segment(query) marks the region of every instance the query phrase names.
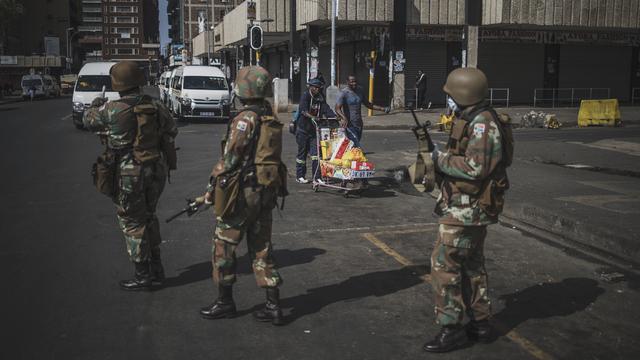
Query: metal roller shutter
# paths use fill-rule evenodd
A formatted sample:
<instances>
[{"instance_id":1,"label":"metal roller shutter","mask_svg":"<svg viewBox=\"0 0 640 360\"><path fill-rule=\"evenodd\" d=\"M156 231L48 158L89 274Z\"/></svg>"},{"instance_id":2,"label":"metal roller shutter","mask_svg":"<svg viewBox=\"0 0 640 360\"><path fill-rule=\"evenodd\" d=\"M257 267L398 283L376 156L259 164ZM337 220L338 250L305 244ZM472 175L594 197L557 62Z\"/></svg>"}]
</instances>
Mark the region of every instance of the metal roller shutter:
<instances>
[{"instance_id":1,"label":"metal roller shutter","mask_svg":"<svg viewBox=\"0 0 640 360\"><path fill-rule=\"evenodd\" d=\"M414 88L418 69L422 70L427 78L427 89L426 93L427 101L440 105L445 103L445 95L442 88L446 80L447 72L446 42L436 41L407 41L405 55L406 60L405 67L405 92L406 102L415 101L415 92Z\"/></svg>"},{"instance_id":2,"label":"metal roller shutter","mask_svg":"<svg viewBox=\"0 0 640 360\"><path fill-rule=\"evenodd\" d=\"M346 43L338 45L337 52L339 60L336 65L337 69L336 80L338 84L345 84L347 81L347 77L352 74L355 74L354 69L355 43Z\"/></svg>"},{"instance_id":3,"label":"metal roller shutter","mask_svg":"<svg viewBox=\"0 0 640 360\"><path fill-rule=\"evenodd\" d=\"M632 52L632 47L573 45L563 45L560 49L559 72L559 87L564 88L611 88L610 97L619 99L621 101L629 101L630 75Z\"/></svg>"},{"instance_id":4,"label":"metal roller shutter","mask_svg":"<svg viewBox=\"0 0 640 360\"><path fill-rule=\"evenodd\" d=\"M544 45L538 44L500 43L481 42L479 45L478 68L485 72L491 88L510 88L510 104L532 104L534 89L543 87L544 75ZM503 97L501 93L496 95Z\"/></svg>"}]
</instances>

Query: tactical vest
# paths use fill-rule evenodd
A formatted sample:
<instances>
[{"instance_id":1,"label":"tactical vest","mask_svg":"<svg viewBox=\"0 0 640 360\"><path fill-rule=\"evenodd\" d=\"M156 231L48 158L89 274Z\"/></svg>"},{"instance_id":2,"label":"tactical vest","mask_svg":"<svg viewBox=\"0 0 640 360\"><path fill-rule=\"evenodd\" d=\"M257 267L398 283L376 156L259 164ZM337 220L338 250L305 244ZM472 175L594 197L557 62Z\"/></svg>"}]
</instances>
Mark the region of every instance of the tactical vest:
<instances>
[{"instance_id":1,"label":"tactical vest","mask_svg":"<svg viewBox=\"0 0 640 360\"><path fill-rule=\"evenodd\" d=\"M469 142L468 127L475 117L486 111L485 116L490 116L496 124L501 136L502 157L500 162L487 178L480 180L467 180L445 176L445 180L459 191L478 199L478 204L483 211L491 216L496 216L502 211L504 203L504 194L510 187L506 170L511 164L513 160L514 143L509 115L504 114L498 115L493 109L487 106L480 106L479 108L454 120L448 144L448 152L454 155L464 156Z\"/></svg>"}]
</instances>

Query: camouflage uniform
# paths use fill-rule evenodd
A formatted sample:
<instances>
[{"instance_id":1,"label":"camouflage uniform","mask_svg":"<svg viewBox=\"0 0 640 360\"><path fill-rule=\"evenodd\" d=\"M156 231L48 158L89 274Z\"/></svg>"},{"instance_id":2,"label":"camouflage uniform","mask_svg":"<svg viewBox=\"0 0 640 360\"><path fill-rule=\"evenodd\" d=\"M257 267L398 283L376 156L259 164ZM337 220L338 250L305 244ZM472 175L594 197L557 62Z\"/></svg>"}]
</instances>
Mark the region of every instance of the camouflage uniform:
<instances>
[{"instance_id":1,"label":"camouflage uniform","mask_svg":"<svg viewBox=\"0 0 640 360\"><path fill-rule=\"evenodd\" d=\"M485 102L465 109L461 117L455 120L447 148L447 152L439 153L437 160L437 170L443 178L440 195L436 207L436 213L440 215L438 237L431 256L431 275L433 288L436 296L435 305L436 322L443 326L461 324L465 308L473 320L478 321L487 320L491 312L488 294L487 274L484 265L483 247L486 234L486 226L497 222L499 211L490 211L481 204L481 198L487 190L488 179L498 173L505 173L501 161L503 155L501 134L498 127L497 121L488 110L478 113L476 109L488 107ZM474 112L478 114L468 122L461 118Z\"/></svg>"},{"instance_id":2,"label":"camouflage uniform","mask_svg":"<svg viewBox=\"0 0 640 360\"><path fill-rule=\"evenodd\" d=\"M113 200L116 206L118 222L126 241L127 251L132 262L137 263L147 262L152 258L159 259L161 241L158 218L155 213L157 204L165 185L167 170L167 165L163 158L153 162L142 164L135 160L132 151L137 132L137 121L132 107L143 102L151 102L156 108L164 126L160 131L168 133L174 138L177 134L177 129L172 117L164 105L159 102L136 93L124 96L119 100L107 102L101 106L92 106L86 112L83 120L85 127L92 131L105 135L108 149L116 154L118 167L117 176L118 189Z\"/></svg>"},{"instance_id":3,"label":"camouflage uniform","mask_svg":"<svg viewBox=\"0 0 640 360\"><path fill-rule=\"evenodd\" d=\"M247 244L257 285L263 288L275 288L281 284L282 280L276 268L272 254L271 234L272 226L272 211L276 204L276 193L275 189L264 187L257 184L254 172L250 165L253 160L254 133L259 125L258 114L254 111L245 109L234 118L229 126L228 138L225 144L223 156L215 166L212 172L212 179L228 174L248 169L244 175L235 209L229 216L218 217L213 238L212 260L213 268L213 279L216 284L226 286L232 285L236 280L236 259L235 250L246 233Z\"/></svg>"}]
</instances>

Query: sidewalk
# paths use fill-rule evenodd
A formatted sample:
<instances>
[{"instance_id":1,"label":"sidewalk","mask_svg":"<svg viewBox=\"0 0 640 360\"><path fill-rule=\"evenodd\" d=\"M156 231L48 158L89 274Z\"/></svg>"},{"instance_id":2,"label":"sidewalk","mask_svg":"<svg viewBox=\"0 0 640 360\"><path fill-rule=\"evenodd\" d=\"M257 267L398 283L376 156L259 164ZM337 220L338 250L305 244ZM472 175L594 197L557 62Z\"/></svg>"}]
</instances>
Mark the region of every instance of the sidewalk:
<instances>
[{"instance_id":1,"label":"sidewalk","mask_svg":"<svg viewBox=\"0 0 640 360\"><path fill-rule=\"evenodd\" d=\"M550 114L555 114L563 127L573 127L577 126L578 108L537 108L522 106L505 108L496 108L497 113L508 113L515 125L519 126L522 116L533 110L537 112L541 111ZM407 129L416 125L409 111L395 111L387 115L376 111L372 117L365 117L364 121L366 129ZM640 124L640 106L620 106L622 120L624 124ZM440 118L440 114L444 112L443 108L424 110L416 112L418 119L422 122L429 120L433 126L438 123ZM366 114L365 109L362 114Z\"/></svg>"},{"instance_id":2,"label":"sidewalk","mask_svg":"<svg viewBox=\"0 0 640 360\"><path fill-rule=\"evenodd\" d=\"M22 96L4 96L6 97L0 98L0 105L8 104L22 101Z\"/></svg>"},{"instance_id":3,"label":"sidewalk","mask_svg":"<svg viewBox=\"0 0 640 360\"><path fill-rule=\"evenodd\" d=\"M382 130L409 129L415 125L412 115L409 111L393 111L389 114L385 114L379 111L374 111L374 115L370 117L366 116L368 109L363 107L362 112L365 116L364 121L366 129L373 130ZM497 113L508 113L516 127L518 127L523 116L531 111L542 112L549 114L555 114L563 127L573 127L577 126L577 119L579 108L552 108L520 106L506 108L496 107ZM623 124L640 124L640 106L621 106L620 109ZM445 108L434 108L427 110L415 111L420 122L430 121L433 126L438 123L440 119L440 114L444 112ZM280 118L289 120L291 113L297 109L297 105L289 104L289 113L279 113Z\"/></svg>"}]
</instances>

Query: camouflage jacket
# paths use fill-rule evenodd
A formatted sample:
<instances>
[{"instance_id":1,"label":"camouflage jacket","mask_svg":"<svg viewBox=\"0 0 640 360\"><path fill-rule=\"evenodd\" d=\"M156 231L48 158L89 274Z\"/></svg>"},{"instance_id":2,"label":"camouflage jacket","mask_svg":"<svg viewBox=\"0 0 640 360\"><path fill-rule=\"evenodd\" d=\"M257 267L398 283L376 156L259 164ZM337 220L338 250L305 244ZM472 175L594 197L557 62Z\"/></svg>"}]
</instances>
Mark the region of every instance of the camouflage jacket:
<instances>
[{"instance_id":1,"label":"camouflage jacket","mask_svg":"<svg viewBox=\"0 0 640 360\"><path fill-rule=\"evenodd\" d=\"M134 142L138 130L138 126L135 114L133 112L133 107L140 102L142 94L132 94L124 96L118 100L106 102L101 106L91 106L84 114L83 122L86 128L93 132L105 135L107 140L107 146L111 149L128 149L133 147ZM163 118L159 122L165 126L160 132L166 133L175 138L178 132L176 125L171 115L166 107L160 102L156 100L151 100L158 111L159 116Z\"/></svg>"},{"instance_id":2,"label":"camouflage jacket","mask_svg":"<svg viewBox=\"0 0 640 360\"><path fill-rule=\"evenodd\" d=\"M487 189L488 178L492 176L500 164L503 155L501 134L497 124L491 112L485 111L476 114L469 122L463 119L484 104L466 109L460 117L455 119L447 146L447 151L439 154L436 165L437 171L442 177L441 193L438 199L436 207L436 214L440 215L440 224L472 226L487 225L497 222L497 214L489 215L480 205L480 199Z\"/></svg>"},{"instance_id":3,"label":"camouflage jacket","mask_svg":"<svg viewBox=\"0 0 640 360\"><path fill-rule=\"evenodd\" d=\"M252 144L254 133L259 125L258 115L255 111L249 110L245 110L241 112L230 122L226 138L223 142L222 157L214 167L211 174L212 181L217 177L240 169L254 159L251 159L252 154Z\"/></svg>"}]
</instances>

